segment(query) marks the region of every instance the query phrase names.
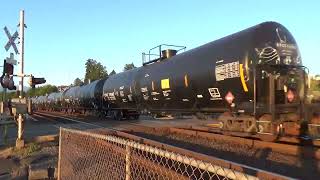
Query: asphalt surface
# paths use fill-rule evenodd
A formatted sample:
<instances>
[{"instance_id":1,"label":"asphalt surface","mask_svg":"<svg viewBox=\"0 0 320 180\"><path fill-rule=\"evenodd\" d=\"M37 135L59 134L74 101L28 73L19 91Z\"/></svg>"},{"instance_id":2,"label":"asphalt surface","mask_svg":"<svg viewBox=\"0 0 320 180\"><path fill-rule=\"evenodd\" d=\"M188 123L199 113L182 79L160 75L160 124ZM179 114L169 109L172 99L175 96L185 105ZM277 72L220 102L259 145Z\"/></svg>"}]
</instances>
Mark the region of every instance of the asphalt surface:
<instances>
[{"instance_id":1,"label":"asphalt surface","mask_svg":"<svg viewBox=\"0 0 320 180\"><path fill-rule=\"evenodd\" d=\"M35 114L31 116L27 115L24 125L24 138L30 139L32 137L48 135L59 134L59 127L68 128L82 130L94 129L99 128L109 128L118 130L122 130L126 129L130 125L140 125L152 127L175 127L180 126L202 124L213 123L213 120L201 120L191 117L187 118L175 119L156 119L146 116L141 116L139 120L124 120L118 121L105 118L92 117L80 116L68 116L63 114L59 114L50 112L41 112L41 114ZM17 126L14 124L4 126L0 126L0 147L6 144L13 144L17 137Z\"/></svg>"}]
</instances>

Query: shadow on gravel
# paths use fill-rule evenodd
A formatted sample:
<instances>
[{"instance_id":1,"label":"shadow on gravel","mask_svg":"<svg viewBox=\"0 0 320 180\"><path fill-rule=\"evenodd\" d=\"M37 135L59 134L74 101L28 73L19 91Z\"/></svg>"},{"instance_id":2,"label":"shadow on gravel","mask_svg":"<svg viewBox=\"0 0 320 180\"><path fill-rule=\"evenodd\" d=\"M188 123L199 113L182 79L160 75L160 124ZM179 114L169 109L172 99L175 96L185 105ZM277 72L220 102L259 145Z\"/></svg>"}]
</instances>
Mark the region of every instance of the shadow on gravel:
<instances>
[{"instance_id":1,"label":"shadow on gravel","mask_svg":"<svg viewBox=\"0 0 320 180\"><path fill-rule=\"evenodd\" d=\"M317 155L316 153L319 148L313 147L309 147L307 148L303 146L300 146L299 151L299 159L301 159L301 167L303 167L309 169L310 172L308 176L305 178L303 179L320 179L320 161L316 159ZM308 125L306 121L305 123L301 125L300 132L300 136L305 137L307 136L308 130ZM300 144L307 145L313 145L313 140L309 138L307 139L300 139ZM305 156L308 155L308 157ZM310 156L311 154L311 158Z\"/></svg>"},{"instance_id":2,"label":"shadow on gravel","mask_svg":"<svg viewBox=\"0 0 320 180\"><path fill-rule=\"evenodd\" d=\"M186 149L192 151L227 160L238 163L245 164L245 165L275 173L294 178L303 179L317 179L320 175L317 169L317 161L313 158L308 157L304 157L302 152L300 157L291 156L273 152L271 149L262 149L254 150L255 152L250 156L246 155L236 152L228 152L228 149L223 150L219 149L215 149L210 147L194 143L193 145L189 142L184 142L180 140L173 139L166 136L155 135L138 132L133 132L132 134L167 144ZM271 155L274 158L270 159ZM235 148L234 146L229 148ZM187 138L184 139L187 140Z\"/></svg>"}]
</instances>

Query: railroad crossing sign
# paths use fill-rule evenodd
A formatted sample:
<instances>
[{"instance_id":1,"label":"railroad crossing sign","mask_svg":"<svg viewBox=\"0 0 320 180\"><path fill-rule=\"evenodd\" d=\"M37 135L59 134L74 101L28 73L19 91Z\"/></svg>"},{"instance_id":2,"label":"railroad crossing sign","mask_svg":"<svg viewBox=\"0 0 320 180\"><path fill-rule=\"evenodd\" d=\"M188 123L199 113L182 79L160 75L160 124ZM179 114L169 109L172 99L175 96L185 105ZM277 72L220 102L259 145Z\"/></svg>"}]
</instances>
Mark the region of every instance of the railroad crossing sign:
<instances>
[{"instance_id":1,"label":"railroad crossing sign","mask_svg":"<svg viewBox=\"0 0 320 180\"><path fill-rule=\"evenodd\" d=\"M4 27L4 30L9 40L8 41L6 45L5 46L6 51L8 51L11 46L12 46L16 54L19 54L18 49L15 43L15 41L18 37L18 33L17 31L11 36L10 32L8 31L7 27Z\"/></svg>"},{"instance_id":2,"label":"railroad crossing sign","mask_svg":"<svg viewBox=\"0 0 320 180\"><path fill-rule=\"evenodd\" d=\"M6 63L13 64L11 65L16 65L17 64L17 60L14 59L14 54L12 53L10 53L10 57L7 57L6 59Z\"/></svg>"}]
</instances>

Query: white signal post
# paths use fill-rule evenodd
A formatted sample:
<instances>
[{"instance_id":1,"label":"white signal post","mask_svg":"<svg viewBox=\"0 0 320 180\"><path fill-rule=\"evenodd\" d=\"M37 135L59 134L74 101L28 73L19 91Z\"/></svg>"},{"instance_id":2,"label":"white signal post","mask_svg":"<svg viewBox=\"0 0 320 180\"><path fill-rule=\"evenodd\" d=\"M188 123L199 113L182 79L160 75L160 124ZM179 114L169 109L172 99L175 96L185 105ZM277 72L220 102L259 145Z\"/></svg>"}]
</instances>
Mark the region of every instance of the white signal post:
<instances>
[{"instance_id":1,"label":"white signal post","mask_svg":"<svg viewBox=\"0 0 320 180\"><path fill-rule=\"evenodd\" d=\"M20 41L20 50L19 73L19 74L23 76L19 76L20 78L18 90L19 90L19 98L22 99L23 97L23 83L24 75L23 77L24 71L24 30L25 26L24 21L24 10L21 10L20 13L20 24L19 22L20 27L20 31L19 35ZM18 116L17 120L18 122L18 136L16 142L16 146L17 148L21 148L24 147L24 141L23 137L24 125L23 126L24 120L24 114L19 113Z\"/></svg>"},{"instance_id":2,"label":"white signal post","mask_svg":"<svg viewBox=\"0 0 320 180\"><path fill-rule=\"evenodd\" d=\"M21 10L20 13L20 31L19 35L20 41L20 59L19 66L20 66L19 70L19 74L24 74L24 26L25 28L24 19L24 10ZM22 76L20 76L19 87L18 86L19 94L19 98L23 98L23 83L24 77Z\"/></svg>"}]
</instances>

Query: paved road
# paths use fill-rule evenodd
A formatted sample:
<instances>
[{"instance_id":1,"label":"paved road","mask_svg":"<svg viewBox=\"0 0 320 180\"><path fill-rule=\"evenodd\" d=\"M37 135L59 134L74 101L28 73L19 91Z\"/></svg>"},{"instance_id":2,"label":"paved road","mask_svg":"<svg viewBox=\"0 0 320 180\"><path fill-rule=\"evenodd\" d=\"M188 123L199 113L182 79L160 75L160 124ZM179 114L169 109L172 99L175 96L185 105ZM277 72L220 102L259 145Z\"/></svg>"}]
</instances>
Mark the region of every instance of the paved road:
<instances>
[{"instance_id":1,"label":"paved road","mask_svg":"<svg viewBox=\"0 0 320 180\"><path fill-rule=\"evenodd\" d=\"M172 126L170 127L179 126L190 125L211 123L215 121L199 120L194 118L174 119L154 119L147 116L143 116L138 120L125 120L117 121L103 118L91 117L80 116L74 117L63 115L63 118L60 114L52 113L47 113L47 115L39 114L35 114L31 116L27 116L25 123L24 134L24 138L31 138L37 136L50 135L59 133L59 129L60 127L76 129L83 130L101 128L110 128L120 130L126 129L128 126L128 124L134 124L148 126L153 127L157 127ZM17 126L12 124L6 127L5 126L0 127L0 146L5 144L5 138L7 142L14 143L17 137ZM6 139L4 136L5 127L7 132Z\"/></svg>"}]
</instances>

